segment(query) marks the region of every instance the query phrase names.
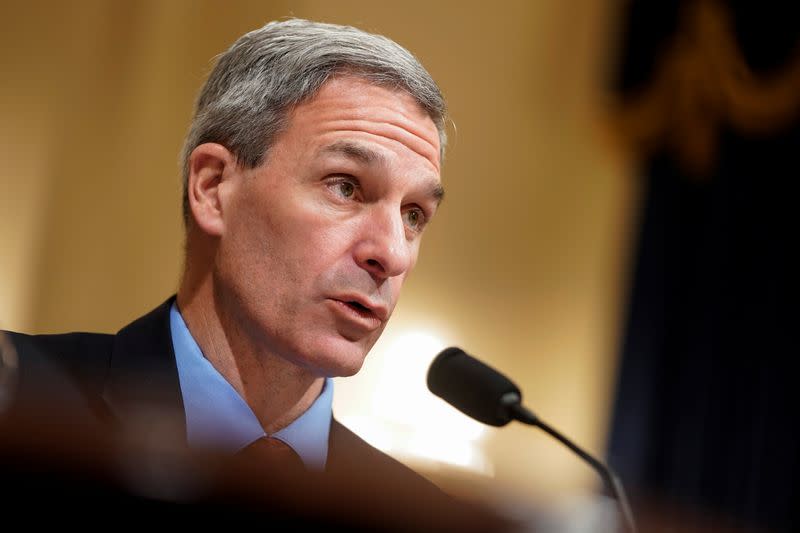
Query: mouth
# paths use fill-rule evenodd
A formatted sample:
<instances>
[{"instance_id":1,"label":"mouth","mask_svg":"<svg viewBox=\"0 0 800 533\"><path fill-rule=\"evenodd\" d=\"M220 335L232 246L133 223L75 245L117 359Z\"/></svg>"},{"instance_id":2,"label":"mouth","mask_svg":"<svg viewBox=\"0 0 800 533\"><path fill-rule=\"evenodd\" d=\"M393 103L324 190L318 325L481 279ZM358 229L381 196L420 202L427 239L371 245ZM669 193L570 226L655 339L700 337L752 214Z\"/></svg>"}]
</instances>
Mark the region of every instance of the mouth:
<instances>
[{"instance_id":1,"label":"mouth","mask_svg":"<svg viewBox=\"0 0 800 533\"><path fill-rule=\"evenodd\" d=\"M368 307L356 301L343 301L343 303L360 315L366 318L377 318L376 314Z\"/></svg>"},{"instance_id":2,"label":"mouth","mask_svg":"<svg viewBox=\"0 0 800 533\"><path fill-rule=\"evenodd\" d=\"M344 296L331 299L341 316L351 322L361 324L361 326L371 330L380 327L383 322L388 318L388 311L385 306L374 304L368 300L358 295L346 295Z\"/></svg>"}]
</instances>

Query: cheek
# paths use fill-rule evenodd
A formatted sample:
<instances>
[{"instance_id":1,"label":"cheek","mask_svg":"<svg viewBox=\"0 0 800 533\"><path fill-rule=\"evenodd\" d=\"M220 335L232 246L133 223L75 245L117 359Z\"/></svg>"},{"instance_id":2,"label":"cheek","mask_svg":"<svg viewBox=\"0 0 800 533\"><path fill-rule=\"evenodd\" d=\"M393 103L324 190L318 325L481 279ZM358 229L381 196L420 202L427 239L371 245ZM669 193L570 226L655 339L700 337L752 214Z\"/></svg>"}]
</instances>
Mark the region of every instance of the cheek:
<instances>
[{"instance_id":1,"label":"cheek","mask_svg":"<svg viewBox=\"0 0 800 533\"><path fill-rule=\"evenodd\" d=\"M258 201L264 194L259 191L252 191L252 198L243 201L229 228L229 240L233 241L230 246L233 251L248 262L252 268L279 268L282 263L291 264L296 251L293 249L299 238L297 229L303 225L297 223L283 207L267 201Z\"/></svg>"},{"instance_id":2,"label":"cheek","mask_svg":"<svg viewBox=\"0 0 800 533\"><path fill-rule=\"evenodd\" d=\"M349 256L356 240L357 229L354 224L349 224L344 221L326 219L319 217L307 217L292 230L291 236L287 236L287 241L297 256L304 257L307 265L321 265L325 264L329 266Z\"/></svg>"},{"instance_id":3,"label":"cheek","mask_svg":"<svg viewBox=\"0 0 800 533\"><path fill-rule=\"evenodd\" d=\"M236 256L230 263L245 274L251 276L254 283L273 285L279 293L327 287L326 280L341 275L350 278L354 264L351 252L360 230L357 217L347 218L340 212L332 212L315 203L314 199L297 192L291 195L286 191L253 190L243 196L231 223L227 229L230 238L226 252ZM279 197L286 198L284 202L270 201L279 193Z\"/></svg>"}]
</instances>

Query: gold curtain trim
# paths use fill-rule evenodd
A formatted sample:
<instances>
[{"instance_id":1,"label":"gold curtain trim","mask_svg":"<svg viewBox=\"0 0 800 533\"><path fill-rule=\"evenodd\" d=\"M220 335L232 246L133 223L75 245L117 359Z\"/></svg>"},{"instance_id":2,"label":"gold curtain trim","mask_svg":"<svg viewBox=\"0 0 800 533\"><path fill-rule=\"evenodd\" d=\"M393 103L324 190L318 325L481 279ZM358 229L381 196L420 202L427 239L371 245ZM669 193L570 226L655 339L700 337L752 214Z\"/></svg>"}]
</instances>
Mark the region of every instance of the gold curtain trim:
<instances>
[{"instance_id":1,"label":"gold curtain trim","mask_svg":"<svg viewBox=\"0 0 800 533\"><path fill-rule=\"evenodd\" d=\"M747 65L736 43L729 14L719 2L714 0L700 0L692 3L684 13L678 32L655 72L652 83L640 93L619 107L612 118L615 128L641 156L645 156L657 147L666 146L675 153L687 172L696 176L709 175L716 158L719 126L726 122L741 133L768 135L790 124L800 114L800 45L795 51L787 66L779 72L758 78Z\"/></svg>"}]
</instances>

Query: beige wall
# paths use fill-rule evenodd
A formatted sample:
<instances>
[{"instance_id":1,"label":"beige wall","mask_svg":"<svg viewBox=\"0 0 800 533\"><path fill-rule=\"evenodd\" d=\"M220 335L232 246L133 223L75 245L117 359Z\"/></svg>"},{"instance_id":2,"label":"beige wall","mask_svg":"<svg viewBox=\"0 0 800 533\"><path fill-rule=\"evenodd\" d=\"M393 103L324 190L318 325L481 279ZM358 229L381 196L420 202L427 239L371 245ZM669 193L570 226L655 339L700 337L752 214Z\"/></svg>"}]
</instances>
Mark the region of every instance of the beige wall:
<instances>
[{"instance_id":1,"label":"beige wall","mask_svg":"<svg viewBox=\"0 0 800 533\"><path fill-rule=\"evenodd\" d=\"M3 166L0 177L0 326L38 332L73 330L113 331L160 302L176 288L182 249L177 156L190 115L192 101L213 57L244 32L276 17L293 15L355 25L390 36L416 53L443 87L455 125L444 171L447 199L424 244L422 256L398 309L396 328L425 326L507 372L518 382L530 407L594 453L603 453L636 195L625 160L618 156L602 133L603 86L614 44L615 4L612 0L491 2L411 2L115 1L84 0L72 2L4 2L0 38L3 72L0 87L0 138ZM482 445L493 466L495 482L545 495L580 490L595 480L591 472L549 438L521 426L489 431ZM356 409L360 395L337 383L338 410ZM446 471L421 463L434 477ZM354 380L353 390L368 391L369 386ZM380 343L371 357L380 358Z\"/></svg>"}]
</instances>

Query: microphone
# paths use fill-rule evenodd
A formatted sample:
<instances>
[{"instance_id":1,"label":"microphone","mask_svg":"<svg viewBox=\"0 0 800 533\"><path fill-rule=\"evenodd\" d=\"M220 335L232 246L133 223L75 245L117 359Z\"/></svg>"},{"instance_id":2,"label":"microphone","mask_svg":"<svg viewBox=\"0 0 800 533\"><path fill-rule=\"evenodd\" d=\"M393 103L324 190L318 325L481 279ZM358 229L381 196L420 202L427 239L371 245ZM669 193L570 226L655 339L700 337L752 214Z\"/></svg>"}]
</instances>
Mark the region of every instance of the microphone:
<instances>
[{"instance_id":1,"label":"microphone","mask_svg":"<svg viewBox=\"0 0 800 533\"><path fill-rule=\"evenodd\" d=\"M617 501L630 533L636 533L635 522L621 482L612 469L587 453L563 435L544 422L522 405L522 395L518 387L505 376L457 347L450 347L440 352L430 365L427 376L427 385L430 391L444 400L463 413L483 423L498 427L504 426L513 420L538 427L565 445L595 469L602 479L607 492Z\"/></svg>"}]
</instances>

